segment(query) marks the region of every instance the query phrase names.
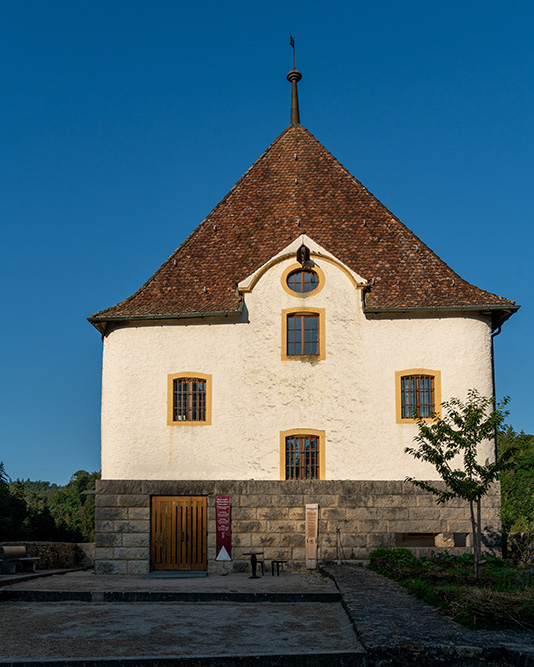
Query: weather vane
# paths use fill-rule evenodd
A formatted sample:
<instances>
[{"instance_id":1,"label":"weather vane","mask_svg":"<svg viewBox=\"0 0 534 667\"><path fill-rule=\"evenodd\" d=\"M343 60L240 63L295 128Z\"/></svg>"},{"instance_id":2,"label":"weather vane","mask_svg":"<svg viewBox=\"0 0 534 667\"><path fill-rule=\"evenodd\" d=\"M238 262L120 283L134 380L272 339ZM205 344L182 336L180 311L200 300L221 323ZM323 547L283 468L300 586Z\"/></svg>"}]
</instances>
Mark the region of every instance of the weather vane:
<instances>
[{"instance_id":1,"label":"weather vane","mask_svg":"<svg viewBox=\"0 0 534 667\"><path fill-rule=\"evenodd\" d=\"M287 75L287 80L291 82L292 86L291 106L290 123L293 127L295 125L300 125L300 118L298 100L297 82L302 79L302 74L295 68L295 44L293 36L290 31L290 45L293 50L293 68Z\"/></svg>"},{"instance_id":2,"label":"weather vane","mask_svg":"<svg viewBox=\"0 0 534 667\"><path fill-rule=\"evenodd\" d=\"M292 35L290 31L290 46L292 47L293 51L293 69L295 69L295 44L293 36Z\"/></svg>"}]
</instances>

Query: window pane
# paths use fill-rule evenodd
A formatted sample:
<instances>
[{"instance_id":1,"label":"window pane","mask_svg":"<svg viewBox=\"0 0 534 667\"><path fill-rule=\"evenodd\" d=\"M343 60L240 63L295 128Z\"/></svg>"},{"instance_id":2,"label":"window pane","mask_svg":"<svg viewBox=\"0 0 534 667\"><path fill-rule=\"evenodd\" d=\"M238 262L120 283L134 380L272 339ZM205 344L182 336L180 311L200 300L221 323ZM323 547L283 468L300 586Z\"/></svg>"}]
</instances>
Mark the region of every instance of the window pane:
<instances>
[{"instance_id":1,"label":"window pane","mask_svg":"<svg viewBox=\"0 0 534 667\"><path fill-rule=\"evenodd\" d=\"M319 282L317 274L310 270L303 270L299 269L289 274L287 278L287 286L293 291L299 293L307 293L313 291L318 286Z\"/></svg>"},{"instance_id":2,"label":"window pane","mask_svg":"<svg viewBox=\"0 0 534 667\"><path fill-rule=\"evenodd\" d=\"M298 276L298 272L294 272L289 275L287 281L288 287L292 290L296 292L300 291L299 286L300 282Z\"/></svg>"},{"instance_id":3,"label":"window pane","mask_svg":"<svg viewBox=\"0 0 534 667\"><path fill-rule=\"evenodd\" d=\"M287 355L319 355L319 315L288 315L287 320Z\"/></svg>"},{"instance_id":4,"label":"window pane","mask_svg":"<svg viewBox=\"0 0 534 667\"><path fill-rule=\"evenodd\" d=\"M434 376L420 375L422 376L407 376L401 377L401 418L413 418L414 414L422 418L426 418L431 417L434 412Z\"/></svg>"},{"instance_id":5,"label":"window pane","mask_svg":"<svg viewBox=\"0 0 534 667\"><path fill-rule=\"evenodd\" d=\"M173 421L206 421L206 381L193 378L182 378L173 380Z\"/></svg>"},{"instance_id":6,"label":"window pane","mask_svg":"<svg viewBox=\"0 0 534 667\"><path fill-rule=\"evenodd\" d=\"M430 376L422 376L419 381L419 414L423 417L430 417L434 409L433 402L434 404L433 395L433 378Z\"/></svg>"},{"instance_id":7,"label":"window pane","mask_svg":"<svg viewBox=\"0 0 534 667\"><path fill-rule=\"evenodd\" d=\"M304 435L302 436L290 437L286 437L286 479L315 479L319 478L318 456L318 437Z\"/></svg>"}]
</instances>

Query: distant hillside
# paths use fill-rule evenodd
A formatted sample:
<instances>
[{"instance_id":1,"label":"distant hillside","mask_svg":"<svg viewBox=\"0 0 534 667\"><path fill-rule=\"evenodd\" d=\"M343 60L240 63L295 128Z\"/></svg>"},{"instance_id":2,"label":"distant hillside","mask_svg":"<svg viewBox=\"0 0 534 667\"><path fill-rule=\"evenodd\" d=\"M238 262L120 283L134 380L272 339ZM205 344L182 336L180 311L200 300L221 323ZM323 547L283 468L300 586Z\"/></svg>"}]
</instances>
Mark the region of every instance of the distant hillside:
<instances>
[{"instance_id":1,"label":"distant hillside","mask_svg":"<svg viewBox=\"0 0 534 667\"><path fill-rule=\"evenodd\" d=\"M24 540L94 542L94 495L83 493L94 489L96 480L100 478L100 473L81 470L74 473L67 485L62 486L44 481L20 480L10 481L2 463L0 463L0 541Z\"/></svg>"}]
</instances>

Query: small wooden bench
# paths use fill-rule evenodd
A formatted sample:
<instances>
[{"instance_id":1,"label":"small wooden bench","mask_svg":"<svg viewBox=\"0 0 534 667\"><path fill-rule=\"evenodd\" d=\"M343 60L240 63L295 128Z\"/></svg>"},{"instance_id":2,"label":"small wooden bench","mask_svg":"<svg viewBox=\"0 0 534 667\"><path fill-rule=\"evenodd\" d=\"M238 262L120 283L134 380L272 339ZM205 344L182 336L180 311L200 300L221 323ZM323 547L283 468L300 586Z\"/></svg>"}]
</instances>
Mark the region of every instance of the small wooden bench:
<instances>
[{"instance_id":1,"label":"small wooden bench","mask_svg":"<svg viewBox=\"0 0 534 667\"><path fill-rule=\"evenodd\" d=\"M26 546L5 546L0 548L0 574L16 574L17 570L24 572L35 572L36 563L39 559L39 557L26 557Z\"/></svg>"}]
</instances>

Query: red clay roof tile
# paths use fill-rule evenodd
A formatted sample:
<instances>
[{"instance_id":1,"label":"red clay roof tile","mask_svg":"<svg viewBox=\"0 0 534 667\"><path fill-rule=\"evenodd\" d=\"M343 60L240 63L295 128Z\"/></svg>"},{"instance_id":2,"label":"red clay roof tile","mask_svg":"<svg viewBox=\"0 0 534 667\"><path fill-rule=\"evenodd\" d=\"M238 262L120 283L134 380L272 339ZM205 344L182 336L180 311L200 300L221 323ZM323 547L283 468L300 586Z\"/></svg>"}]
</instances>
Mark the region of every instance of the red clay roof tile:
<instances>
[{"instance_id":1,"label":"red clay roof tile","mask_svg":"<svg viewBox=\"0 0 534 667\"><path fill-rule=\"evenodd\" d=\"M461 278L383 205L303 126L289 126L271 145L197 228L138 291L121 303L95 314L89 320L100 329L103 321L233 311L241 305L235 286L304 232L369 282L370 286L366 298L366 311L373 312L386 310L487 309L497 311L494 323L499 324L518 308L513 302L475 287Z\"/></svg>"}]
</instances>

